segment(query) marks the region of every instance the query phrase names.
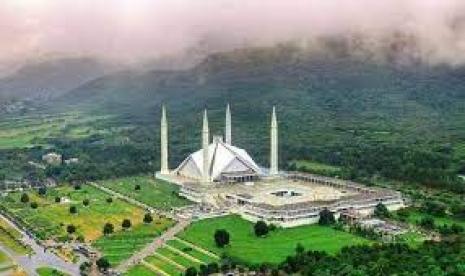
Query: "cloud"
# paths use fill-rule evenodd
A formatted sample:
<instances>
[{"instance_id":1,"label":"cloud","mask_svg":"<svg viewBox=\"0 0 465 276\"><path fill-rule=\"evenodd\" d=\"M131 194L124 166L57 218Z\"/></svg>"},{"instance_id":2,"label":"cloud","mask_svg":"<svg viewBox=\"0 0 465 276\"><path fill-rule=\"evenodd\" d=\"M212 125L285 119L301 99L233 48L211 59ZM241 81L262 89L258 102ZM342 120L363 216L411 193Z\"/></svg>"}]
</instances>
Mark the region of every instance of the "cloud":
<instances>
[{"instance_id":1,"label":"cloud","mask_svg":"<svg viewBox=\"0 0 465 276\"><path fill-rule=\"evenodd\" d=\"M262 46L290 40L310 41L327 36L356 37L360 40L350 40L363 49L374 52L393 47L420 57L425 61L433 63L444 62L455 64L465 62L465 1L461 0L309 0L122 0L2 0L0 4L0 61L15 61L55 53L66 55L88 55L125 61L135 61L175 54L197 47L202 51L217 51L246 46ZM409 40L414 42L415 47L410 47Z\"/></svg>"}]
</instances>

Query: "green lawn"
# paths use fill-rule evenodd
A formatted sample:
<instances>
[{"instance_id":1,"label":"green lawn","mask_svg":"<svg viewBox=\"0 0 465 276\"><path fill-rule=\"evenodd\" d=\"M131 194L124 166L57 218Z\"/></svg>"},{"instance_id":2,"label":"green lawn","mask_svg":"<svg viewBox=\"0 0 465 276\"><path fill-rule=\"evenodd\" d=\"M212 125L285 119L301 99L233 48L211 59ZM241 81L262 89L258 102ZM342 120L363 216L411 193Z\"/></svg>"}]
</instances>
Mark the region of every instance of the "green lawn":
<instances>
[{"instance_id":1,"label":"green lawn","mask_svg":"<svg viewBox=\"0 0 465 276\"><path fill-rule=\"evenodd\" d=\"M171 240L166 243L169 245L201 261L208 264L208 263L217 262L217 260L216 259L201 252L177 240Z\"/></svg>"},{"instance_id":2,"label":"green lawn","mask_svg":"<svg viewBox=\"0 0 465 276\"><path fill-rule=\"evenodd\" d=\"M46 196L40 196L34 191L28 191L30 202L37 202L39 206L37 209L32 209L29 203L20 203L21 193L11 193L0 200L0 205L17 217L30 229L36 233L42 239L54 238L67 236L66 229L67 225L72 224L77 227L77 231L76 235L83 235L89 241L94 241L102 235L103 225L108 222L114 224L115 230L119 230L122 221L126 218L131 219L133 226L142 223L142 219L145 211L140 208L121 200L113 199L112 204L105 201L111 196L91 186L83 185L80 190L76 190L72 187L66 186L48 189ZM76 206L78 210L78 214L70 214L69 210L70 206ZM83 206L82 201L87 198L90 202L89 206ZM63 202L57 203L55 202L55 197L61 197Z\"/></svg>"},{"instance_id":3,"label":"green lawn","mask_svg":"<svg viewBox=\"0 0 465 276\"><path fill-rule=\"evenodd\" d=\"M179 190L178 186L156 179L150 176L136 176L134 177L129 177L112 180L103 181L99 183L104 186L120 193L126 195L155 208L167 210L173 207L178 207L190 204L190 201L177 195ZM140 185L140 190L135 190L135 185Z\"/></svg>"},{"instance_id":4,"label":"green lawn","mask_svg":"<svg viewBox=\"0 0 465 276\"><path fill-rule=\"evenodd\" d=\"M137 265L132 267L123 275L130 276L151 276L155 275L155 272L154 272L145 266L143 265Z\"/></svg>"},{"instance_id":5,"label":"green lawn","mask_svg":"<svg viewBox=\"0 0 465 276\"><path fill-rule=\"evenodd\" d=\"M67 274L62 272L56 269L49 267L40 267L42 268L38 268L36 271L39 275L40 276L65 276L69 274Z\"/></svg>"},{"instance_id":6,"label":"green lawn","mask_svg":"<svg viewBox=\"0 0 465 276\"><path fill-rule=\"evenodd\" d=\"M155 237L158 236L174 223L172 220L165 218L155 217L153 222L149 224L141 224L132 228L130 231L121 231L107 236L103 236L94 243L93 246L100 250L105 257L109 260L112 265L116 265L128 258L141 249L146 245L154 240Z\"/></svg>"},{"instance_id":7,"label":"green lawn","mask_svg":"<svg viewBox=\"0 0 465 276\"><path fill-rule=\"evenodd\" d=\"M253 232L253 224L244 220L237 216L228 216L224 217L204 220L194 223L178 236L188 241L216 253L221 256L221 254L225 253L232 257L248 263L278 263L284 260L288 256L294 253L297 243L302 244L306 249L324 251L333 254L339 251L342 247L359 244L368 244L370 241L345 232L335 230L331 228L317 225L313 225L284 229L277 229L264 238L257 238ZM216 247L213 236L216 229L226 229L230 234L230 245L223 249Z\"/></svg>"},{"instance_id":8,"label":"green lawn","mask_svg":"<svg viewBox=\"0 0 465 276\"><path fill-rule=\"evenodd\" d=\"M182 271L181 271L175 266L166 262L160 258L156 256L153 255L148 257L145 260L146 262L155 266L162 270L170 275L181 275Z\"/></svg>"}]
</instances>

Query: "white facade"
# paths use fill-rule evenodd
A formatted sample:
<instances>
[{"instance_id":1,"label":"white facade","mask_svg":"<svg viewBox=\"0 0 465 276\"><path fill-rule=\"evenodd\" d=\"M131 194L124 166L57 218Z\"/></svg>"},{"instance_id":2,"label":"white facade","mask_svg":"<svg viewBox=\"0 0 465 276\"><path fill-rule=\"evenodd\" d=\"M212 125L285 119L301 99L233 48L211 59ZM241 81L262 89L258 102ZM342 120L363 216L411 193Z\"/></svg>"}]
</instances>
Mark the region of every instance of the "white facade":
<instances>
[{"instance_id":1,"label":"white facade","mask_svg":"<svg viewBox=\"0 0 465 276\"><path fill-rule=\"evenodd\" d=\"M212 181L220 181L230 176L256 176L261 175L261 170L246 151L231 145L224 143L220 138L216 138L207 148L208 156L207 165L206 167L208 171L207 173ZM188 178L200 180L204 174L204 148L188 156L173 173Z\"/></svg>"}]
</instances>

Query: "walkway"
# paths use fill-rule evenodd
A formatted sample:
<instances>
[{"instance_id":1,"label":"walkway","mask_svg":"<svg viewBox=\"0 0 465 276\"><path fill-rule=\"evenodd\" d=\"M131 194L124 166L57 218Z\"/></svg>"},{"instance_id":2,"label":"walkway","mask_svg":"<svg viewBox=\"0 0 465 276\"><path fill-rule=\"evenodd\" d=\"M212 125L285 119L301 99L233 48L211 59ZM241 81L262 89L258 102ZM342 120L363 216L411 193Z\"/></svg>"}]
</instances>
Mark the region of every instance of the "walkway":
<instances>
[{"instance_id":1,"label":"walkway","mask_svg":"<svg viewBox=\"0 0 465 276\"><path fill-rule=\"evenodd\" d=\"M18 255L14 252L5 247L0 246L0 250L4 252L16 263L23 268L28 275L37 275L36 270L37 268L46 266L55 268L71 275L79 275L79 264L75 264L66 262L54 254L48 251L44 250L44 247L38 244L35 240L31 238L7 218L0 214L0 218L4 219L7 223L13 227L19 232L23 235L22 242L23 240L24 244L30 247L34 253L30 257L26 256Z\"/></svg>"},{"instance_id":2,"label":"walkway","mask_svg":"<svg viewBox=\"0 0 465 276\"><path fill-rule=\"evenodd\" d=\"M118 271L123 272L127 271L130 266L140 263L147 257L154 254L155 251L164 245L165 242L174 238L176 234L184 230L192 221L188 219L179 221L176 225L169 229L160 236L156 238L153 242L149 244L143 249L136 253L128 259L119 265L116 269Z\"/></svg>"}]
</instances>

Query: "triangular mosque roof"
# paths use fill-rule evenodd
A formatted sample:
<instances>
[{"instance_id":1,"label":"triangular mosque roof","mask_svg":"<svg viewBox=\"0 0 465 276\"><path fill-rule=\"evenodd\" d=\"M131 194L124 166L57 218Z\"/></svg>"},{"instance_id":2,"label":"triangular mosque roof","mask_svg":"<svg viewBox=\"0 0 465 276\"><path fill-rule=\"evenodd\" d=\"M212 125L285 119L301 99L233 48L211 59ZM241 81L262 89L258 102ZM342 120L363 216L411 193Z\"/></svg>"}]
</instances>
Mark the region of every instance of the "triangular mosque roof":
<instances>
[{"instance_id":1,"label":"triangular mosque roof","mask_svg":"<svg viewBox=\"0 0 465 276\"><path fill-rule=\"evenodd\" d=\"M223 142L219 139L217 139L208 146L209 158L209 166L210 172L209 172L211 179L216 180L223 173L229 173L251 171L261 175L261 170L250 156L245 150ZM179 166L176 170L178 172L182 172L182 170L189 170L185 173L195 177L201 177L203 173L203 149L200 149L187 157Z\"/></svg>"}]
</instances>

